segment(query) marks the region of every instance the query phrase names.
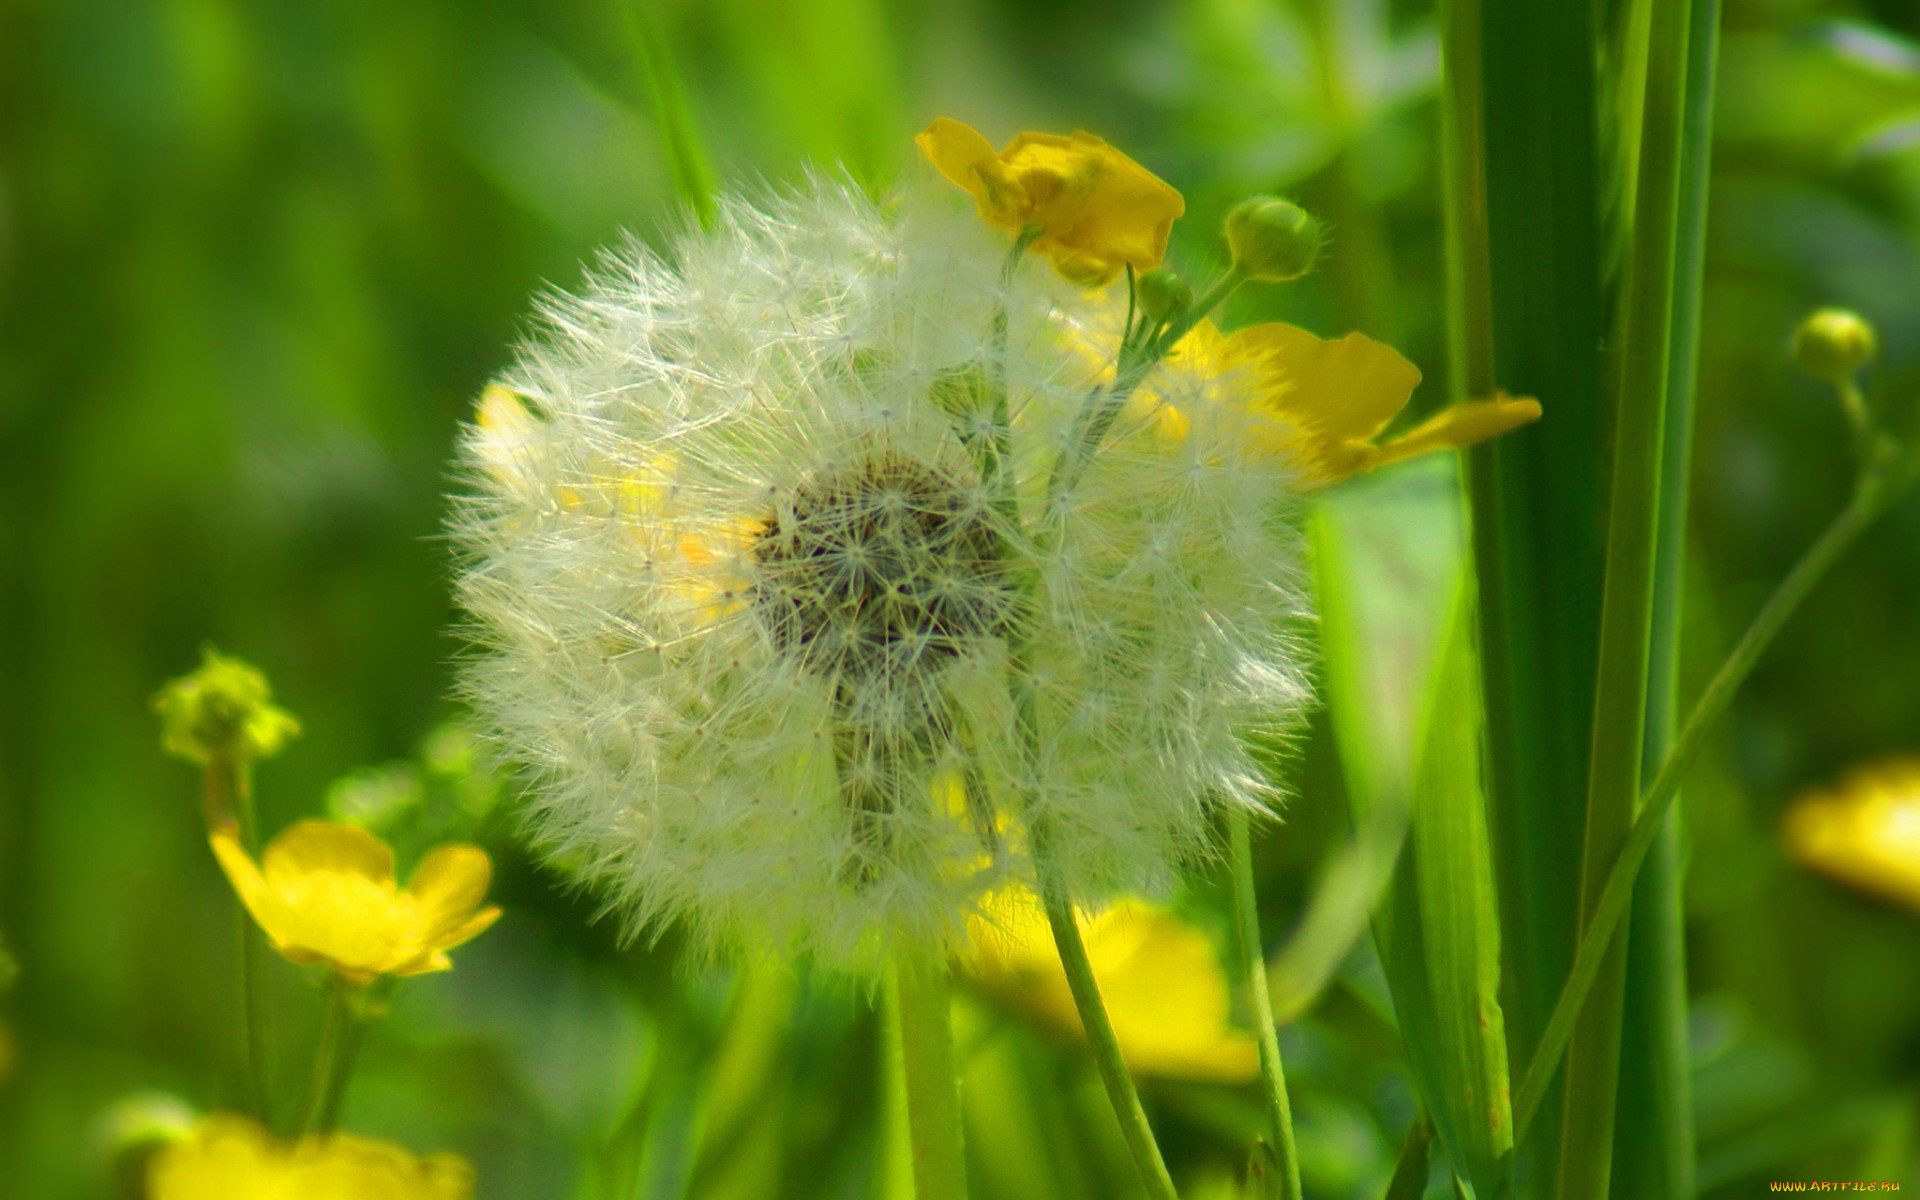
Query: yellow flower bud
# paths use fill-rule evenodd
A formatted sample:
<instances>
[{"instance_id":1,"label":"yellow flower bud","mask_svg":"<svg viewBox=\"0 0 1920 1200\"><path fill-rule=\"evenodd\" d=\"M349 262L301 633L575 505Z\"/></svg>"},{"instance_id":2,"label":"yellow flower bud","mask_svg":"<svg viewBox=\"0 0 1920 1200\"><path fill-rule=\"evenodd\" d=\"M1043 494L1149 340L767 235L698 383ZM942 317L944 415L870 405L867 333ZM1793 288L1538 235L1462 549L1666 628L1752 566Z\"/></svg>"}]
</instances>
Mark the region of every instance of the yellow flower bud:
<instances>
[{"instance_id":1,"label":"yellow flower bud","mask_svg":"<svg viewBox=\"0 0 1920 1200\"><path fill-rule=\"evenodd\" d=\"M1147 272L1139 277L1136 292L1138 305L1151 321L1159 322L1173 319L1190 307L1195 299L1192 287L1173 270L1162 267Z\"/></svg>"},{"instance_id":2,"label":"yellow flower bud","mask_svg":"<svg viewBox=\"0 0 1920 1200\"><path fill-rule=\"evenodd\" d=\"M248 760L271 756L301 730L297 719L270 703L271 693L266 678L258 669L237 658L226 657L208 647L203 650L203 663L197 671L168 683L153 699L153 709L162 718L162 749L170 755L202 764L218 758Z\"/></svg>"},{"instance_id":3,"label":"yellow flower bud","mask_svg":"<svg viewBox=\"0 0 1920 1200\"><path fill-rule=\"evenodd\" d=\"M1312 269L1324 239L1319 221L1299 206L1274 196L1253 196L1237 205L1226 218L1225 232L1235 267L1249 279L1281 282L1299 278Z\"/></svg>"},{"instance_id":4,"label":"yellow flower bud","mask_svg":"<svg viewBox=\"0 0 1920 1200\"><path fill-rule=\"evenodd\" d=\"M1800 368L1812 378L1835 384L1846 383L1871 361L1877 352L1877 335L1872 325L1858 314L1842 308L1825 308L1812 313L1802 322L1793 335L1793 353Z\"/></svg>"}]
</instances>

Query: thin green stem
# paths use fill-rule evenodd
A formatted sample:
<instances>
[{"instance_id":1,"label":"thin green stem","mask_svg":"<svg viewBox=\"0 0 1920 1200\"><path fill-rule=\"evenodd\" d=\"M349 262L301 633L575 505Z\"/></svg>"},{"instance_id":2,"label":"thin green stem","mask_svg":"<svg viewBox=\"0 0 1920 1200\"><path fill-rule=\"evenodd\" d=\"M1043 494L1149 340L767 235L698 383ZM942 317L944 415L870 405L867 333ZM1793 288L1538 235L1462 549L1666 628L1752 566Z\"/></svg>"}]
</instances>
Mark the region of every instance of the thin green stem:
<instances>
[{"instance_id":1,"label":"thin green stem","mask_svg":"<svg viewBox=\"0 0 1920 1200\"><path fill-rule=\"evenodd\" d=\"M1029 841L1042 899L1086 1038L1130 1153L1151 1200L1177 1200L1177 1194L1123 1060L1111 1022L1105 1011L1053 848L1050 825L1044 812L1030 818ZM1099 416L1104 405L1114 415L1157 357L1134 365L1129 347L1161 344L1150 339L1144 343L1124 343L1115 386L1105 397L1096 388L1080 418L1080 430L1054 467L1049 484L1049 499L1066 493L1098 445L1106 429ZM1009 635L1009 672L1015 716L1025 754L1037 760L1042 737L1029 679L1030 632L1022 626ZM992 386L995 393L995 434L999 461L1006 462L1010 435L1005 367L1007 318L1005 306L995 317ZM1002 508L1014 516L1007 535L1022 536L1011 472L999 472ZM1017 241L1004 269L1003 282L1010 285L1023 255L1038 229L1028 228ZM1225 278L1207 293L1214 305L1232 289Z\"/></svg>"},{"instance_id":2,"label":"thin green stem","mask_svg":"<svg viewBox=\"0 0 1920 1200\"><path fill-rule=\"evenodd\" d=\"M690 207L703 227L711 228L717 218L716 183L701 133L694 119L671 53L650 2L629 3L628 9L646 87L678 194Z\"/></svg>"},{"instance_id":3,"label":"thin green stem","mask_svg":"<svg viewBox=\"0 0 1920 1200\"><path fill-rule=\"evenodd\" d=\"M329 993L299 1131L302 1135L331 1133L358 1041L358 1022L353 1011L353 985L336 975L329 980Z\"/></svg>"},{"instance_id":4,"label":"thin green stem","mask_svg":"<svg viewBox=\"0 0 1920 1200\"><path fill-rule=\"evenodd\" d=\"M265 1124L272 1125L271 1096L265 1079L268 1050L265 990L261 937L247 909L235 894L237 960L242 1041L242 1066L250 1113ZM237 827L242 847L251 855L258 854L258 834L249 763L242 757L222 753L209 759L204 772L205 804L209 830L229 820Z\"/></svg>"},{"instance_id":5,"label":"thin green stem","mask_svg":"<svg viewBox=\"0 0 1920 1200\"><path fill-rule=\"evenodd\" d=\"M1574 963L1515 1097L1515 1139L1522 1138L1540 1106L1579 1015L1607 957L1608 949L1631 900L1636 874L1655 842L1684 775L1732 698L1780 630L1830 568L1893 499L1894 489L1865 485L1807 551L1760 610L1694 706L1661 767L1639 801L1639 813L1595 903L1578 947Z\"/></svg>"},{"instance_id":6,"label":"thin green stem","mask_svg":"<svg viewBox=\"0 0 1920 1200\"><path fill-rule=\"evenodd\" d=\"M1175 319L1153 336L1123 340L1117 359L1115 379L1110 388L1094 390L1078 421L1076 434L1072 436L1051 474L1048 495L1055 500L1072 490L1139 385L1174 346L1248 278L1237 265L1226 272Z\"/></svg>"},{"instance_id":7,"label":"thin green stem","mask_svg":"<svg viewBox=\"0 0 1920 1200\"><path fill-rule=\"evenodd\" d=\"M1037 819L1031 832L1034 856L1043 902L1076 1008L1093 1058L1142 1183L1152 1200L1177 1200L1177 1194L1128 1071L1114 1030L1103 1004L1071 904L1053 857L1045 822Z\"/></svg>"},{"instance_id":8,"label":"thin green stem","mask_svg":"<svg viewBox=\"0 0 1920 1200\"><path fill-rule=\"evenodd\" d=\"M1280 1200L1300 1200L1302 1195L1292 1119L1268 986L1265 958L1259 927L1251 848L1250 815L1244 807L1234 806L1228 814L1233 896L1241 964L1252 988L1253 1014L1273 1148L1280 1168Z\"/></svg>"},{"instance_id":9,"label":"thin green stem","mask_svg":"<svg viewBox=\"0 0 1920 1200\"><path fill-rule=\"evenodd\" d=\"M965 1200L967 1190L962 1121L949 1011L950 979L946 960L902 955L896 963L893 974L897 1000L900 1046L904 1075L916 1200Z\"/></svg>"}]
</instances>

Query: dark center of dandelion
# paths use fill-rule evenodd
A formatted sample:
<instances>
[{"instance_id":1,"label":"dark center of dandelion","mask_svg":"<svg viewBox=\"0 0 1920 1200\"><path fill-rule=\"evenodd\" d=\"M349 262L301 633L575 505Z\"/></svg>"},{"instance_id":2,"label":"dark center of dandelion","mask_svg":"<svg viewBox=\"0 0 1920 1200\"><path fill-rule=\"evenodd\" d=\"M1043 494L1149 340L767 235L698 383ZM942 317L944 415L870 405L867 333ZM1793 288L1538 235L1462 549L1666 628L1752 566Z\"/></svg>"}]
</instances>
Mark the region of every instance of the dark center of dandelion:
<instances>
[{"instance_id":1,"label":"dark center of dandelion","mask_svg":"<svg viewBox=\"0 0 1920 1200\"><path fill-rule=\"evenodd\" d=\"M941 469L887 451L843 469L817 473L795 488L790 505L766 524L753 546L757 568L752 600L754 610L782 651L795 654L812 670L852 682L900 682L929 675L982 640L1004 633L1012 604L999 539L976 489Z\"/></svg>"}]
</instances>

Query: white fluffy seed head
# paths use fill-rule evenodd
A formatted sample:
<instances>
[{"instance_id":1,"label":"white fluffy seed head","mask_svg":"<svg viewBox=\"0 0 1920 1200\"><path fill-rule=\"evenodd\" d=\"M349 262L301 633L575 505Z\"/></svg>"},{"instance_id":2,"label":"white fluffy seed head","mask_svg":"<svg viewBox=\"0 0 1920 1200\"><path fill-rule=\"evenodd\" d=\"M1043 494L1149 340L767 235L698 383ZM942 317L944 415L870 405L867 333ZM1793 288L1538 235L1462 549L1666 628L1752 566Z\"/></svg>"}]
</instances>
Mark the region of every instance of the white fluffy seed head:
<instances>
[{"instance_id":1,"label":"white fluffy seed head","mask_svg":"<svg viewBox=\"0 0 1920 1200\"><path fill-rule=\"evenodd\" d=\"M834 965L863 966L903 943L934 949L958 943L982 896L1012 879L1030 878L1024 832L1042 820L1075 898L1164 886L1176 868L1208 853L1217 805L1264 803L1267 789L1247 750L1248 734L1285 727L1305 703L1301 652L1288 635L1302 613L1283 462L1244 452L1248 408L1239 381L1163 367L1062 495L1055 474L1103 377L1125 313L1125 287L1081 293L1034 259L1002 285L1007 243L942 194L874 204L843 183L819 182L795 194L726 205L713 231L686 233L665 259L633 246L609 255L580 293L547 302L544 331L486 398L463 446L467 481L453 527L464 560L457 587L481 648L464 671L470 701L529 776L530 827L537 843L643 933L679 918L703 947L811 952ZM1003 378L1010 424L1004 461L992 457L995 381ZM1154 403L1178 408L1182 436L1169 438Z\"/></svg>"}]
</instances>

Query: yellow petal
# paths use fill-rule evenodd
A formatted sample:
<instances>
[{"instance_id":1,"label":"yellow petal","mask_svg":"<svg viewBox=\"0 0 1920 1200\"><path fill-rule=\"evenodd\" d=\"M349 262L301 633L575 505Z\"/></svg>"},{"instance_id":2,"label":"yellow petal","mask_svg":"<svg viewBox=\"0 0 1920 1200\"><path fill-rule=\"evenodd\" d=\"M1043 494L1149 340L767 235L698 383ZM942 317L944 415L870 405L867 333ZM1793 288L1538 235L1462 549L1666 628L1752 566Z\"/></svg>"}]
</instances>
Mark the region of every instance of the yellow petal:
<instances>
[{"instance_id":1,"label":"yellow petal","mask_svg":"<svg viewBox=\"0 0 1920 1200\"><path fill-rule=\"evenodd\" d=\"M1127 936L1090 939L1089 955L1125 1058L1132 1067L1143 1072L1235 1082L1251 1079L1258 1071L1257 1049L1251 1035L1229 1027L1229 988L1212 944L1202 932L1164 909L1135 902L1116 906L1104 914L1107 924L1125 926Z\"/></svg>"},{"instance_id":2,"label":"yellow petal","mask_svg":"<svg viewBox=\"0 0 1920 1200\"><path fill-rule=\"evenodd\" d=\"M1266 323L1236 331L1225 339L1218 356L1223 369L1246 368L1255 373L1255 406L1302 431L1313 440L1331 444L1371 439L1404 407L1421 378L1421 371L1395 349L1354 332L1336 340L1324 340L1305 330L1281 323Z\"/></svg>"},{"instance_id":3,"label":"yellow petal","mask_svg":"<svg viewBox=\"0 0 1920 1200\"><path fill-rule=\"evenodd\" d=\"M270 885L278 888L284 880L292 880L322 872L362 877L375 883L390 883L393 878L393 855L384 843L360 827L318 820L304 820L293 825L270 844L263 857L262 870Z\"/></svg>"},{"instance_id":4,"label":"yellow petal","mask_svg":"<svg viewBox=\"0 0 1920 1200\"><path fill-rule=\"evenodd\" d=\"M1378 465L1395 462L1445 448L1463 448L1505 433L1538 419L1542 411L1538 402L1531 398L1511 398L1497 394L1493 400L1461 402L1441 411L1414 429L1381 445Z\"/></svg>"},{"instance_id":5,"label":"yellow petal","mask_svg":"<svg viewBox=\"0 0 1920 1200\"><path fill-rule=\"evenodd\" d=\"M209 840L215 857L243 905L256 922L265 927L272 908L270 891L259 868L241 845L236 830L229 825L214 829Z\"/></svg>"},{"instance_id":6,"label":"yellow petal","mask_svg":"<svg viewBox=\"0 0 1920 1200\"><path fill-rule=\"evenodd\" d=\"M473 846L450 845L437 848L426 856L415 870L407 889L414 902L419 923L419 938L424 943L443 946L441 939L470 919L484 898L490 881L490 861L485 852Z\"/></svg>"},{"instance_id":7,"label":"yellow petal","mask_svg":"<svg viewBox=\"0 0 1920 1200\"><path fill-rule=\"evenodd\" d=\"M983 220L996 227L1016 232L1033 225L1040 231L1032 249L1050 256L1063 276L1090 287L1109 281L1126 265L1144 271L1161 263L1172 222L1185 211L1180 193L1100 138L1079 131L1069 137L1035 132L1020 133L997 155L983 136L961 122L939 117L914 140L940 174L973 196Z\"/></svg>"},{"instance_id":8,"label":"yellow petal","mask_svg":"<svg viewBox=\"0 0 1920 1200\"><path fill-rule=\"evenodd\" d=\"M1896 759L1853 770L1834 790L1809 792L1789 812L1783 829L1789 847L1799 861L1843 883L1920 911L1920 759Z\"/></svg>"},{"instance_id":9,"label":"yellow petal","mask_svg":"<svg viewBox=\"0 0 1920 1200\"><path fill-rule=\"evenodd\" d=\"M1185 212L1181 194L1121 152L1096 136L1078 131L1069 137L1029 132L1017 135L1002 153L1007 169L1032 205L1028 219L1042 228L1044 236L1036 247L1044 252L1064 251L1074 256L1147 270L1161 264L1172 223Z\"/></svg>"},{"instance_id":10,"label":"yellow petal","mask_svg":"<svg viewBox=\"0 0 1920 1200\"><path fill-rule=\"evenodd\" d=\"M216 1200L221 1197L242 1200L274 1195L282 1170L272 1138L258 1124L239 1116L215 1115L203 1120L188 1137L159 1151L149 1164L147 1194L154 1200Z\"/></svg>"},{"instance_id":11,"label":"yellow petal","mask_svg":"<svg viewBox=\"0 0 1920 1200\"><path fill-rule=\"evenodd\" d=\"M914 141L943 177L974 196L983 219L998 227L1017 229L1026 222L1028 207L1025 196L1011 185L999 156L984 136L965 123L942 117L934 120Z\"/></svg>"},{"instance_id":12,"label":"yellow petal","mask_svg":"<svg viewBox=\"0 0 1920 1200\"><path fill-rule=\"evenodd\" d=\"M1257 1048L1251 1036L1228 1025L1229 992L1211 940L1163 907L1127 900L1092 915L1075 910L1092 968L1125 1060L1137 1072L1237 1083L1252 1078L1258 1069ZM989 896L972 928L977 954L975 975L1032 1018L1061 1031L1081 1036L1082 1028L1038 898L1028 889L1009 886Z\"/></svg>"}]
</instances>

